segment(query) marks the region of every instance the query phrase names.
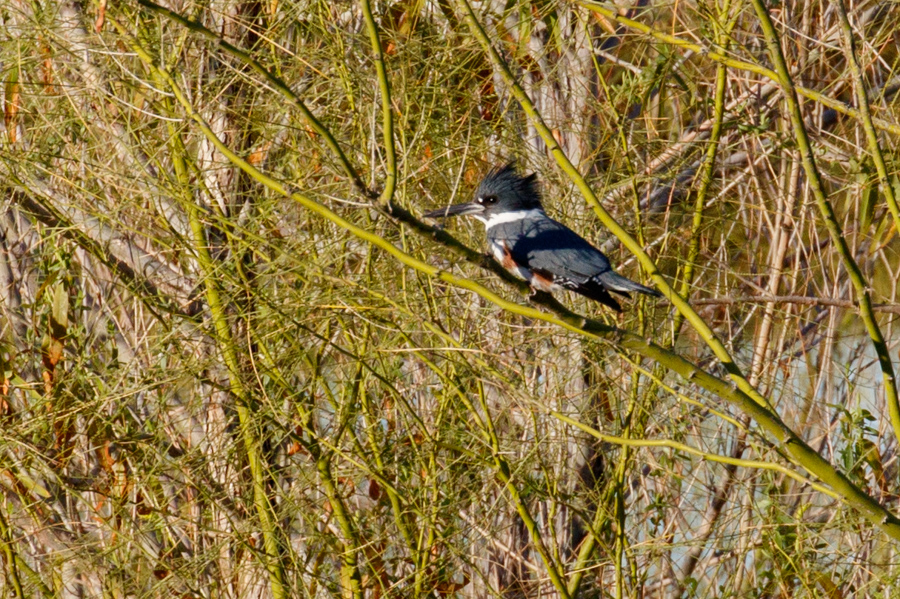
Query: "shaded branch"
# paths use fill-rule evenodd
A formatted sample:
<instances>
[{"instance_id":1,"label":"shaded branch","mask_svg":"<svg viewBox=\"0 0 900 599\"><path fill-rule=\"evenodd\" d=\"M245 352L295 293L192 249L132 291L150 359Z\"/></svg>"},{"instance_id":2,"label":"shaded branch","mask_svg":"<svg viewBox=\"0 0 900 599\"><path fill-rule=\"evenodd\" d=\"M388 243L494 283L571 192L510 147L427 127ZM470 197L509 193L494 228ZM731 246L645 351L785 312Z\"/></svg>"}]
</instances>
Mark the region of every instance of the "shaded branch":
<instances>
[{"instance_id":1,"label":"shaded branch","mask_svg":"<svg viewBox=\"0 0 900 599\"><path fill-rule=\"evenodd\" d=\"M195 315L198 307L193 304L192 296L193 290L187 287L185 279L129 241L115 234L112 230L70 206L67 215L56 209L51 202L38 199L35 195L23 192L15 192L12 201L28 216L46 226L59 230L62 235L71 240L107 267L133 294L147 305L157 318L162 318L156 311L189 317Z\"/></svg>"}]
</instances>

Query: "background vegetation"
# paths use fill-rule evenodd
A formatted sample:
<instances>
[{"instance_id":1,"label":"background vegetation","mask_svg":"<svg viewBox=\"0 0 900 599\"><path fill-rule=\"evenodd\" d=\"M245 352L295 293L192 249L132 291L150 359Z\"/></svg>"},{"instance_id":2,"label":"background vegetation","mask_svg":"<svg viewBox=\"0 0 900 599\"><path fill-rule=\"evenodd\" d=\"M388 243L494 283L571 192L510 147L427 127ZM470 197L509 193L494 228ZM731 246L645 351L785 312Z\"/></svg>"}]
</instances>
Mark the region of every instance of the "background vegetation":
<instances>
[{"instance_id":1,"label":"background vegetation","mask_svg":"<svg viewBox=\"0 0 900 599\"><path fill-rule=\"evenodd\" d=\"M396 2L294 0L141 2L4 0L0 52L4 118L0 155L0 466L0 554L5 595L85 597L896 597L900 593L897 366L900 262L898 4L889 2L718 0L600 4L572 1L400 0ZM483 255L481 227L460 221L439 232L415 215L468 198L485 171L510 159L541 177L547 211L605 249L621 273L661 289L668 300L636 299L620 317L575 295L534 296Z\"/></svg>"}]
</instances>

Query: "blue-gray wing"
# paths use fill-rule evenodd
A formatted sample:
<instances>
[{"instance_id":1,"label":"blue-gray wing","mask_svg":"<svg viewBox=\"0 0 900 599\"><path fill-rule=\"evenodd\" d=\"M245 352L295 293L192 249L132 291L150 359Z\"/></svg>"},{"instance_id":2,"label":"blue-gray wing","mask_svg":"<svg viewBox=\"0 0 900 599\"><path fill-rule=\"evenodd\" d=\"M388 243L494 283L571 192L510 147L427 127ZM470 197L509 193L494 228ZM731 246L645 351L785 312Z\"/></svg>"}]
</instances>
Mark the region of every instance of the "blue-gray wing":
<instances>
[{"instance_id":1,"label":"blue-gray wing","mask_svg":"<svg viewBox=\"0 0 900 599\"><path fill-rule=\"evenodd\" d=\"M630 292L637 292L656 297L662 297L659 292L619 275L613 270L607 257L580 236L562 224L545 217L532 219L528 218L492 226L488 230L489 241L507 249L510 256L517 266L526 268L549 279L556 284L574 291L619 311L621 306L609 295L608 290L629 297Z\"/></svg>"},{"instance_id":2,"label":"blue-gray wing","mask_svg":"<svg viewBox=\"0 0 900 599\"><path fill-rule=\"evenodd\" d=\"M512 257L515 262L528 268L553 276L557 283L564 285L568 282L579 284L583 283L610 270L610 263L606 256L569 228L549 218L542 219L526 219L492 227L489 233L492 238L505 241Z\"/></svg>"}]
</instances>

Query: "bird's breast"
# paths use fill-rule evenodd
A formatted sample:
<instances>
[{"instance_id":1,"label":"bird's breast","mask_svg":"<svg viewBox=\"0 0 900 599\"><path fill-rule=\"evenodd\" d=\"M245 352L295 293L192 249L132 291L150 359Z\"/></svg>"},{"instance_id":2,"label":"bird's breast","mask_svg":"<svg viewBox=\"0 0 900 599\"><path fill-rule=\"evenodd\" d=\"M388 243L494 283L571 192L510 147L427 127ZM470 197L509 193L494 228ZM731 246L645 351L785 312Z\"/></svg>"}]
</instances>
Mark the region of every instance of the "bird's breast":
<instances>
[{"instance_id":1,"label":"bird's breast","mask_svg":"<svg viewBox=\"0 0 900 599\"><path fill-rule=\"evenodd\" d=\"M513 258L506 241L493 239L491 242L491 250L494 257L504 268L513 272L520 268ZM529 278L519 274L524 278Z\"/></svg>"},{"instance_id":2,"label":"bird's breast","mask_svg":"<svg viewBox=\"0 0 900 599\"><path fill-rule=\"evenodd\" d=\"M516 276L526 281L534 288L543 291L550 292L560 288L550 279L529 269L526 265L518 264L513 258L506 240L491 239L491 250L494 257L502 266Z\"/></svg>"}]
</instances>

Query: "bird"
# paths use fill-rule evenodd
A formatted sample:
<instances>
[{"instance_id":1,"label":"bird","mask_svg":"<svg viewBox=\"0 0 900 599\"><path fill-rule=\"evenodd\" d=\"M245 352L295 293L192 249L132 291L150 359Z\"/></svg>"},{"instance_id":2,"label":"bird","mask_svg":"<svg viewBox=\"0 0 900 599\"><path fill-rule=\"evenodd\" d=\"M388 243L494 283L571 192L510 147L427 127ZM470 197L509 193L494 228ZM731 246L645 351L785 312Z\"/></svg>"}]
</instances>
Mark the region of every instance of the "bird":
<instances>
[{"instance_id":1,"label":"bird","mask_svg":"<svg viewBox=\"0 0 900 599\"><path fill-rule=\"evenodd\" d=\"M477 188L473 202L453 205L426 213L424 218L435 219L469 215L484 224L492 255L508 271L529 283L533 291L553 292L563 289L571 290L621 313L622 308L610 291L629 298L632 291L655 297L662 297L661 293L618 274L614 271L607 256L565 225L549 217L543 209L540 189L536 173L525 176L519 174L513 162L489 171Z\"/></svg>"}]
</instances>

